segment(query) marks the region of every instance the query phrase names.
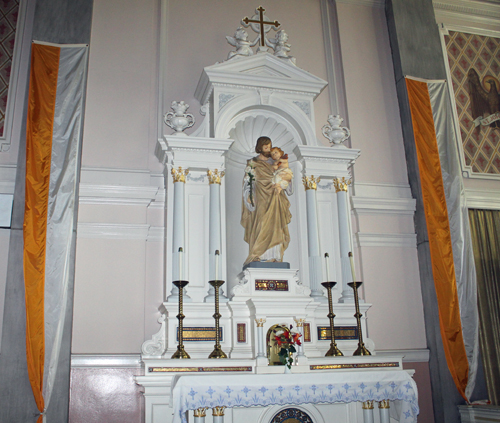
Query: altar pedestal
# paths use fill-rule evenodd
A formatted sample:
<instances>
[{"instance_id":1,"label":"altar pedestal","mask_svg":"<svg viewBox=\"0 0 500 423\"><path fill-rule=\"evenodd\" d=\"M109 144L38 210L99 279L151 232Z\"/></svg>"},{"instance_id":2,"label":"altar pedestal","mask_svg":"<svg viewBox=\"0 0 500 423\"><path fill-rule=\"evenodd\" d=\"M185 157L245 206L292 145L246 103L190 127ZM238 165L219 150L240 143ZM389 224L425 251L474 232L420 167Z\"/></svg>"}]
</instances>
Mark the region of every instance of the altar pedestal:
<instances>
[{"instance_id":1,"label":"altar pedestal","mask_svg":"<svg viewBox=\"0 0 500 423\"><path fill-rule=\"evenodd\" d=\"M398 356L371 357L325 357L311 360L308 366L292 366L292 374L283 374L284 366L267 366L268 373L256 374L258 366L255 360L144 360L146 376L136 377L137 382L144 387L146 403L146 423L172 423L182 422L187 410L191 421L194 409L227 406L224 419L225 423L241 422L270 423L275 415L281 411L293 407L307 414L314 423L364 422L363 402L374 401L376 405L387 399L391 418L384 423L395 420L406 423L416 422L418 411L418 402L416 386L409 373L402 369L402 358ZM381 422L379 412L374 412L374 422ZM206 423L212 422L211 413L207 412Z\"/></svg>"}]
</instances>

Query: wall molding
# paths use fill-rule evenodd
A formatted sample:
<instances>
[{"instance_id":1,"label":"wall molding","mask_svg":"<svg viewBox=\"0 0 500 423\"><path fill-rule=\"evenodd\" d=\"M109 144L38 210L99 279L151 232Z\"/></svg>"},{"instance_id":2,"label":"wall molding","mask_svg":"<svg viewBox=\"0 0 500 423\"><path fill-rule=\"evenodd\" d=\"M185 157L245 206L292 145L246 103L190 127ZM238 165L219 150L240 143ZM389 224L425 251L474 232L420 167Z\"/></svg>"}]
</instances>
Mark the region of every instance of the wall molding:
<instances>
[{"instance_id":1,"label":"wall molding","mask_svg":"<svg viewBox=\"0 0 500 423\"><path fill-rule=\"evenodd\" d=\"M139 354L114 354L116 355L108 354L71 354L71 368L138 368L142 368L141 355Z\"/></svg>"},{"instance_id":2,"label":"wall molding","mask_svg":"<svg viewBox=\"0 0 500 423\"><path fill-rule=\"evenodd\" d=\"M390 350L380 350L376 351L376 356L384 356L403 355L403 362L407 363L422 362L429 362L430 353L429 349L425 348L426 349L412 349Z\"/></svg>"},{"instance_id":3,"label":"wall molding","mask_svg":"<svg viewBox=\"0 0 500 423\"><path fill-rule=\"evenodd\" d=\"M77 238L98 239L110 239L131 240L160 241L164 239L164 227L156 227L146 224L128 224L106 223L93 223L79 222L77 229Z\"/></svg>"},{"instance_id":4,"label":"wall molding","mask_svg":"<svg viewBox=\"0 0 500 423\"><path fill-rule=\"evenodd\" d=\"M359 214L378 214L382 213L387 214L394 214L413 215L416 209L416 202L414 199L398 198L381 198L359 197L356 196L352 197L353 211Z\"/></svg>"},{"instance_id":5,"label":"wall molding","mask_svg":"<svg viewBox=\"0 0 500 423\"><path fill-rule=\"evenodd\" d=\"M354 195L352 197L352 201L353 211L359 214L390 214L413 215L416 209L416 201L412 198L410 188L408 184L382 184L359 182L355 182L353 188Z\"/></svg>"},{"instance_id":6,"label":"wall molding","mask_svg":"<svg viewBox=\"0 0 500 423\"><path fill-rule=\"evenodd\" d=\"M477 209L481 209L500 210L500 191L496 190L481 190L466 188L465 193L466 203L468 208Z\"/></svg>"},{"instance_id":7,"label":"wall molding","mask_svg":"<svg viewBox=\"0 0 500 423\"><path fill-rule=\"evenodd\" d=\"M385 247L408 248L417 248L416 239L416 234L399 234L377 233L359 233L359 232L354 235L355 247Z\"/></svg>"},{"instance_id":8,"label":"wall molding","mask_svg":"<svg viewBox=\"0 0 500 423\"><path fill-rule=\"evenodd\" d=\"M384 8L385 6L385 0L336 0L336 3L343 3L356 5L361 6Z\"/></svg>"}]
</instances>

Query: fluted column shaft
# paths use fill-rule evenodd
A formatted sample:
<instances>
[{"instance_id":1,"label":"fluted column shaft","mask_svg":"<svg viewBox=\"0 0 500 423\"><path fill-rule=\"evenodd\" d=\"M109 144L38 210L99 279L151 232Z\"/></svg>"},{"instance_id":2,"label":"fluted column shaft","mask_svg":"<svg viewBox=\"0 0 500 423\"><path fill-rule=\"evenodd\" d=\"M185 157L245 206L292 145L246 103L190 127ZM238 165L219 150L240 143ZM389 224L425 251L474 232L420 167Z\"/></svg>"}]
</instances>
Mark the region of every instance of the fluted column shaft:
<instances>
[{"instance_id":1,"label":"fluted column shaft","mask_svg":"<svg viewBox=\"0 0 500 423\"><path fill-rule=\"evenodd\" d=\"M348 197L347 188L350 181L346 181L345 178L340 179L338 178L334 180L337 196L338 217L339 231L340 252L342 279L342 295L338 302L354 302L354 297L352 289L347 284L352 281L352 276L349 254L351 250L351 237L349 220L348 215Z\"/></svg>"},{"instance_id":2,"label":"fluted column shaft","mask_svg":"<svg viewBox=\"0 0 500 423\"><path fill-rule=\"evenodd\" d=\"M321 286L322 278L322 268L320 251L319 232L317 213L317 201L316 196L317 184L321 178L315 178L313 174L311 177L304 176L303 181L306 192L307 227L308 237L309 276L310 282L311 296L317 301L326 302L327 300L323 293L323 290Z\"/></svg>"}]
</instances>

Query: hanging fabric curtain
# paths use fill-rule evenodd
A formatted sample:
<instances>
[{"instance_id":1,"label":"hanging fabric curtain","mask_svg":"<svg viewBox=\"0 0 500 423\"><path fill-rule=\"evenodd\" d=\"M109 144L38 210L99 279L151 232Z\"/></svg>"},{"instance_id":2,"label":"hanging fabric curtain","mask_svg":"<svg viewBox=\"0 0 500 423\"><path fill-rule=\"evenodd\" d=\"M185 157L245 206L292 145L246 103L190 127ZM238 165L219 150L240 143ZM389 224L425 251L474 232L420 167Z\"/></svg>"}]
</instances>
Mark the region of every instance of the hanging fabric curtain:
<instances>
[{"instance_id":1,"label":"hanging fabric curtain","mask_svg":"<svg viewBox=\"0 0 500 423\"><path fill-rule=\"evenodd\" d=\"M453 122L452 107L446 81L428 81L407 77L406 81L412 118L413 129L416 145L424 208L427 226L433 274L439 311L441 336L449 370L461 395L468 401L474 389L478 362L478 323L476 279L469 225L460 168L457 143Z\"/></svg>"},{"instance_id":2,"label":"hanging fabric curtain","mask_svg":"<svg viewBox=\"0 0 500 423\"><path fill-rule=\"evenodd\" d=\"M26 313L26 347L29 378L40 415L38 422L45 420L45 411L49 404L58 363L68 295L71 248L75 222L75 205L76 189L87 64L87 46L62 46L33 43L32 49L27 124L26 153L26 191L23 233L24 237L24 270Z\"/></svg>"},{"instance_id":3,"label":"hanging fabric curtain","mask_svg":"<svg viewBox=\"0 0 500 423\"><path fill-rule=\"evenodd\" d=\"M477 273L477 281L480 324L480 342L486 382L490 401L494 405L500 405L500 210L469 210L469 214Z\"/></svg>"}]
</instances>

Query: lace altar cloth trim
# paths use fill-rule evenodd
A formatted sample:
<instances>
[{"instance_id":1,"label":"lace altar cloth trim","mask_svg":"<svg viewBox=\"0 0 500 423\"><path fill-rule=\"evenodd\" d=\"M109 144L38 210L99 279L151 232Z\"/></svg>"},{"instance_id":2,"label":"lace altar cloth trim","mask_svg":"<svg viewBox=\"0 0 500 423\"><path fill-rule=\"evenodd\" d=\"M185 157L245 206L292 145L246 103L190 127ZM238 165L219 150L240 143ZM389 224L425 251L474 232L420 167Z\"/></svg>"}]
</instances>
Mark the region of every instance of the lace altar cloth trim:
<instances>
[{"instance_id":1,"label":"lace altar cloth trim","mask_svg":"<svg viewBox=\"0 0 500 423\"><path fill-rule=\"evenodd\" d=\"M417 388L415 383L406 371L400 370L362 371L307 374L237 375L194 375L176 376L173 382L172 396L174 412L174 423L186 423L186 411L206 407L212 408L217 406L234 407L245 407L312 403L313 404L362 402L370 400L377 401L387 400L394 401L391 405L391 416L403 423L415 423L419 412Z\"/></svg>"}]
</instances>

